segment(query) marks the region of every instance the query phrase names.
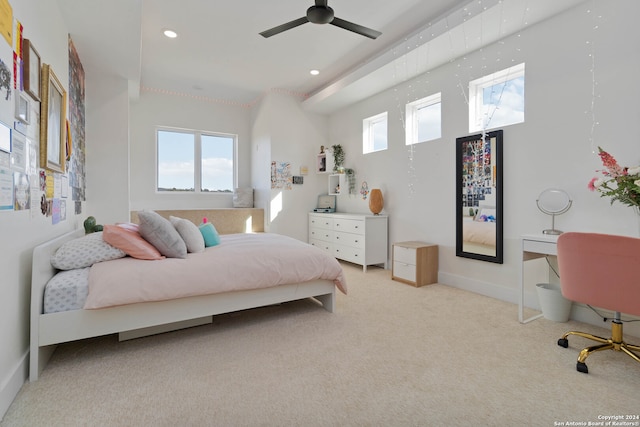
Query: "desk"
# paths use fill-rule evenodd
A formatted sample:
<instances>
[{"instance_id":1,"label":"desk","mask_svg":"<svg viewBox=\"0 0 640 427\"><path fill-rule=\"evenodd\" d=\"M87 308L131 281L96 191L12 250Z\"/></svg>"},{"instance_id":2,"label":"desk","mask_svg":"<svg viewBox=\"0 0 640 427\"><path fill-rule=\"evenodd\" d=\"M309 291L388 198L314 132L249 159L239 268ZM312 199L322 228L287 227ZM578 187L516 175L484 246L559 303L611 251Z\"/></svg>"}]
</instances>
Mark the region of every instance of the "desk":
<instances>
[{"instance_id":1,"label":"desk","mask_svg":"<svg viewBox=\"0 0 640 427\"><path fill-rule=\"evenodd\" d=\"M524 303L525 295L525 281L524 277L525 273L525 261L536 259L550 255L557 256L557 243L558 235L534 234L536 235L522 235L522 259L520 273L520 287L519 310L519 319L520 323L527 323L543 316L542 314L535 315L527 319L523 318Z\"/></svg>"}]
</instances>

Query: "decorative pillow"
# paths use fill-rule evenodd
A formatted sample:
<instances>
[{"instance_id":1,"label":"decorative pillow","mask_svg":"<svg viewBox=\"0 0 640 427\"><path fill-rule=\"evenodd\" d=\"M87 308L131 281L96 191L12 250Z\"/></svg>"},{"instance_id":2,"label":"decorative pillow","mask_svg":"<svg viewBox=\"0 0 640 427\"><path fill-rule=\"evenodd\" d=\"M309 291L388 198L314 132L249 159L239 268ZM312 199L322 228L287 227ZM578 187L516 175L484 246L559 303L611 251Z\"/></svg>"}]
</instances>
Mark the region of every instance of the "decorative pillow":
<instances>
[{"instance_id":1,"label":"decorative pillow","mask_svg":"<svg viewBox=\"0 0 640 427\"><path fill-rule=\"evenodd\" d=\"M253 196L253 188L236 188L233 195L233 208L253 208L254 203Z\"/></svg>"},{"instance_id":2,"label":"decorative pillow","mask_svg":"<svg viewBox=\"0 0 640 427\"><path fill-rule=\"evenodd\" d=\"M103 237L104 241L121 250L131 257L144 260L157 260L165 258L154 246L142 238L140 234L127 224L117 225L104 225Z\"/></svg>"},{"instance_id":3,"label":"decorative pillow","mask_svg":"<svg viewBox=\"0 0 640 427\"><path fill-rule=\"evenodd\" d=\"M95 263L105 261L121 258L126 256L125 252L106 243L103 239L103 232L95 232L80 238L69 241L63 244L51 257L51 263L54 268L61 270L69 270L89 267Z\"/></svg>"},{"instance_id":4,"label":"decorative pillow","mask_svg":"<svg viewBox=\"0 0 640 427\"><path fill-rule=\"evenodd\" d=\"M187 252L185 243L182 239L177 231L169 221L153 211L144 210L137 213L140 221L139 232L142 237L150 243L163 255L169 258L186 258Z\"/></svg>"},{"instance_id":5,"label":"decorative pillow","mask_svg":"<svg viewBox=\"0 0 640 427\"><path fill-rule=\"evenodd\" d=\"M181 237L186 244L187 252L194 253L203 252L205 248L205 244L203 236L198 227L189 220L178 217L170 216L170 221Z\"/></svg>"},{"instance_id":6,"label":"decorative pillow","mask_svg":"<svg viewBox=\"0 0 640 427\"><path fill-rule=\"evenodd\" d=\"M496 220L496 208L492 207L482 207L478 212L476 215L475 221L482 222L495 222Z\"/></svg>"},{"instance_id":7,"label":"decorative pillow","mask_svg":"<svg viewBox=\"0 0 640 427\"><path fill-rule=\"evenodd\" d=\"M220 238L218 233L213 224L207 222L203 222L198 228L202 235L204 240L205 247L210 247L218 245L220 242Z\"/></svg>"}]
</instances>

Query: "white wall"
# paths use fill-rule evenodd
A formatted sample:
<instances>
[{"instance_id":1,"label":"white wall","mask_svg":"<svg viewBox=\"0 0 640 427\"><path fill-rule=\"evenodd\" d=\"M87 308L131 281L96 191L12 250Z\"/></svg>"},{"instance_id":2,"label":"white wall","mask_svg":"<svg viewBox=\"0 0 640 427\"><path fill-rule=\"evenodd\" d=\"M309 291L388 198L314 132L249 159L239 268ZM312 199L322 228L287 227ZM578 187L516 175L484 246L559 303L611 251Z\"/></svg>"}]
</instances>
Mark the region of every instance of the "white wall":
<instances>
[{"instance_id":1,"label":"white wall","mask_svg":"<svg viewBox=\"0 0 640 427\"><path fill-rule=\"evenodd\" d=\"M640 165L640 146L633 128L640 115L637 71L640 67L638 51L640 36L634 21L640 10L640 3L630 0L599 3L591 14L592 2L588 2L505 40L459 59L408 82L398 81L398 86L330 115L330 140L344 144L348 165L356 170L359 182L366 180L370 187L383 188L386 212L390 215L390 241L423 240L440 245L440 281L511 301L516 302L521 255L520 235L538 232L550 226L550 218L538 211L535 201L540 192L547 187L565 188L575 202L570 211L556 219L556 226L563 230L583 230L635 235L639 233L637 218L630 207L614 205L587 190L587 183L601 166L599 158L591 151L600 144L626 166ZM468 81L524 61L526 65L525 95L526 99L525 123L504 127L504 265L455 257L455 139L469 134L467 103L459 87L467 87ZM401 118L405 103L440 91L442 95L442 139L415 146L413 155L406 146ZM389 150L362 156L362 119L384 111L389 113ZM357 198L340 195L338 202L339 210L367 212L367 205ZM596 86L595 111L597 125L592 136L592 48L594 53ZM529 301L534 304L534 289L529 288ZM416 172L407 173L412 166Z\"/></svg>"},{"instance_id":2,"label":"white wall","mask_svg":"<svg viewBox=\"0 0 640 427\"><path fill-rule=\"evenodd\" d=\"M267 225L267 230L296 238L306 242L308 235L307 214L316 206L318 194L327 192L326 175L315 174L315 153L319 151L321 145L327 145L328 126L326 117L302 111L300 101L295 97L284 93L272 92L263 98L262 102L257 106L253 125L254 139L253 155L254 159L254 182L259 183L258 192L260 201L264 206ZM303 179L303 185L294 185L289 189L270 189L270 164L272 160L279 162L290 162L292 175L299 176L301 166L306 166L309 172Z\"/></svg>"},{"instance_id":3,"label":"white wall","mask_svg":"<svg viewBox=\"0 0 640 427\"><path fill-rule=\"evenodd\" d=\"M32 250L34 246L77 227L78 223L69 198L67 202L67 219L53 226L51 217L45 217L40 212L40 200L31 200L31 210L0 212L0 274L2 278L0 284L2 295L0 299L0 415L3 415L26 378L28 366L30 289ZM58 10L56 2L45 2L34 0L24 0L19 2L12 2L14 18L20 21L24 28L24 38L30 39L40 54L42 62L50 64L64 87L68 90L68 31ZM14 121L13 109L15 92L10 100L5 101L3 96L0 101L0 121L13 126ZM35 141L39 141L38 134L39 103L32 101L32 121L27 130L28 137ZM13 48L0 39L0 58L10 66L13 61L11 52Z\"/></svg>"},{"instance_id":4,"label":"white wall","mask_svg":"<svg viewBox=\"0 0 640 427\"><path fill-rule=\"evenodd\" d=\"M83 219L90 215L95 217L98 224L110 224L129 220L129 215L129 100L128 82L120 77L103 75L87 67L86 74L86 147L85 152L86 162L86 200L91 201L90 208L83 211Z\"/></svg>"},{"instance_id":5,"label":"white wall","mask_svg":"<svg viewBox=\"0 0 640 427\"><path fill-rule=\"evenodd\" d=\"M238 187L251 186L251 151L250 110L244 107L228 105L190 97L142 91L139 99L131 104L130 129L130 190L131 210L150 209L201 208L232 207L232 194L203 194L199 196L180 194L156 194L155 172L156 168L156 140L155 133L158 126L163 126L233 134L238 135Z\"/></svg>"}]
</instances>

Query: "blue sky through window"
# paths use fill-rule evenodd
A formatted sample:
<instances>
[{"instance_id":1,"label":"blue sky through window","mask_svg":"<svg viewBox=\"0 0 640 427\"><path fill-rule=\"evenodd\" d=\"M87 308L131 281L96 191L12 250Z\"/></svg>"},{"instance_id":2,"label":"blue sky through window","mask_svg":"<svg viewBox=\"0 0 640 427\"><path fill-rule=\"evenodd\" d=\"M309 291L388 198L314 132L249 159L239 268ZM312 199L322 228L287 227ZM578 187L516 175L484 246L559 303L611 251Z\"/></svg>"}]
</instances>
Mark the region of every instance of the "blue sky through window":
<instances>
[{"instance_id":1,"label":"blue sky through window","mask_svg":"<svg viewBox=\"0 0 640 427\"><path fill-rule=\"evenodd\" d=\"M158 190L163 191L194 191L196 178L196 165L197 132L165 131L161 129L158 133ZM204 134L199 136L201 141L201 182L202 191L233 191L234 183L234 171L233 167L234 151L234 138L229 136L208 135Z\"/></svg>"}]
</instances>

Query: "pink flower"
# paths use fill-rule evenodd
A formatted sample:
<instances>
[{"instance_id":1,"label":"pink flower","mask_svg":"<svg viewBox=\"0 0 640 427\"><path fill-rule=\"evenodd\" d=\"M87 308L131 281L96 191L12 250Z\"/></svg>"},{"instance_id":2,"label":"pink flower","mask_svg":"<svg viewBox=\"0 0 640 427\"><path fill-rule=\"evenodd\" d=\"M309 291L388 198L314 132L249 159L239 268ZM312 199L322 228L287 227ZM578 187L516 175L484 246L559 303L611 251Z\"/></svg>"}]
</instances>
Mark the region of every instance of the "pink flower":
<instances>
[{"instance_id":1,"label":"pink flower","mask_svg":"<svg viewBox=\"0 0 640 427\"><path fill-rule=\"evenodd\" d=\"M599 151L599 155L601 158L603 165L607 168L609 176L616 177L622 175L626 175L625 170L619 166L615 158L605 151L598 147Z\"/></svg>"},{"instance_id":2,"label":"pink flower","mask_svg":"<svg viewBox=\"0 0 640 427\"><path fill-rule=\"evenodd\" d=\"M588 186L589 190L592 191L596 191L597 187L596 189L595 182L599 179L596 177L594 177L589 181Z\"/></svg>"}]
</instances>

